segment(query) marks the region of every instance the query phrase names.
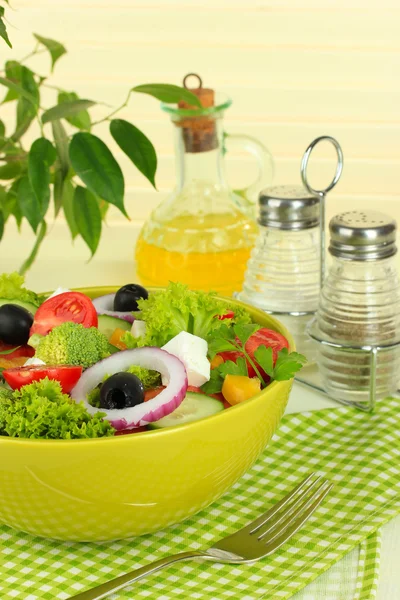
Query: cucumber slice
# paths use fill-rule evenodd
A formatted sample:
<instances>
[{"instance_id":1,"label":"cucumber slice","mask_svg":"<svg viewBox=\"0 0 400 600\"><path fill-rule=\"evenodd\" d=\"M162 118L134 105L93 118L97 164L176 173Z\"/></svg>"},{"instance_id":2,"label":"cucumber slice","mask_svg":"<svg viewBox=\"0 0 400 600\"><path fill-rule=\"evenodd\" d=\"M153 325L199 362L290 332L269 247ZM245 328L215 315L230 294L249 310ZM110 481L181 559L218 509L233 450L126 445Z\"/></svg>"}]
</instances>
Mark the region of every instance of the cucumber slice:
<instances>
[{"instance_id":1,"label":"cucumber slice","mask_svg":"<svg viewBox=\"0 0 400 600\"><path fill-rule=\"evenodd\" d=\"M0 306L7 304L12 304L20 306L24 308L30 312L33 316L35 314L37 310L36 306L28 302L23 301L16 299L10 299L0 298Z\"/></svg>"},{"instance_id":2,"label":"cucumber slice","mask_svg":"<svg viewBox=\"0 0 400 600\"><path fill-rule=\"evenodd\" d=\"M119 328L128 331L131 329L132 324L126 320L111 316L107 315L98 315L98 328L101 333L103 333L109 341L112 335L112 334L116 328Z\"/></svg>"},{"instance_id":3,"label":"cucumber slice","mask_svg":"<svg viewBox=\"0 0 400 600\"><path fill-rule=\"evenodd\" d=\"M159 429L191 422L210 416L224 410L224 406L223 403L216 399L196 392L187 392L183 401L173 412L159 420L148 424L148 429Z\"/></svg>"}]
</instances>

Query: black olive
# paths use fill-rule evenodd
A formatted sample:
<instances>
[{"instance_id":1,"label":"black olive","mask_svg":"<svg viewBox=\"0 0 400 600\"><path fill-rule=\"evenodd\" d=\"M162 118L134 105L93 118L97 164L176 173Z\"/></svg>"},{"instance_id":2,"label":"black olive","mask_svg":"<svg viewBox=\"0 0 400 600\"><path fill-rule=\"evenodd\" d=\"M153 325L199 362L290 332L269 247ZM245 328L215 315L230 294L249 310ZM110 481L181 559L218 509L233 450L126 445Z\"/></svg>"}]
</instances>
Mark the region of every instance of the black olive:
<instances>
[{"instance_id":1,"label":"black olive","mask_svg":"<svg viewBox=\"0 0 400 600\"><path fill-rule=\"evenodd\" d=\"M146 289L141 286L137 284L127 284L120 288L115 295L114 302L114 311L122 311L126 312L131 311L138 311L138 306L137 301L141 299L148 299L148 293Z\"/></svg>"},{"instance_id":2,"label":"black olive","mask_svg":"<svg viewBox=\"0 0 400 600\"><path fill-rule=\"evenodd\" d=\"M33 315L26 309L21 306L10 303L0 306L0 340L8 344L17 345L24 345L28 342L30 329L33 323Z\"/></svg>"},{"instance_id":3,"label":"black olive","mask_svg":"<svg viewBox=\"0 0 400 600\"><path fill-rule=\"evenodd\" d=\"M144 389L142 381L136 375L125 372L119 372L109 377L102 385L100 389L100 408L109 409L122 409L140 404L144 402Z\"/></svg>"}]
</instances>

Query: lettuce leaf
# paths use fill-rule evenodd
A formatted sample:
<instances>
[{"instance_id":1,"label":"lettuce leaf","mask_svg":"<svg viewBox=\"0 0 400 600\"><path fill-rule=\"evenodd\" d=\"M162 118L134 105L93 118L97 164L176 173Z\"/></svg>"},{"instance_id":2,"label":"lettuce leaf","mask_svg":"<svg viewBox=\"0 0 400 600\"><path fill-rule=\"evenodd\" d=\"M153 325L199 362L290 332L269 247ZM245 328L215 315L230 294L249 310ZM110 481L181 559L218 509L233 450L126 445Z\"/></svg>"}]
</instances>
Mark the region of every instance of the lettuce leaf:
<instances>
[{"instance_id":1,"label":"lettuce leaf","mask_svg":"<svg viewBox=\"0 0 400 600\"><path fill-rule=\"evenodd\" d=\"M124 341L129 348L148 346L162 346L182 331L186 331L204 339L208 340L215 336L223 325L228 326L233 323L251 323L251 318L245 309L225 302L212 292L208 293L190 290L185 284L171 282L166 289L151 294L148 299L138 301L140 319L146 322L146 334L135 339L129 332L124 337ZM217 317L223 315L230 309L234 312L234 318L221 320Z\"/></svg>"},{"instance_id":2,"label":"lettuce leaf","mask_svg":"<svg viewBox=\"0 0 400 600\"><path fill-rule=\"evenodd\" d=\"M89 414L83 403L75 403L68 395L63 394L59 382L46 379L24 386L18 391L12 392L4 388L0 389L0 435L23 438L60 439L71 439L94 438L114 435L115 431L109 422L103 419L104 413Z\"/></svg>"},{"instance_id":3,"label":"lettuce leaf","mask_svg":"<svg viewBox=\"0 0 400 600\"><path fill-rule=\"evenodd\" d=\"M5 273L0 276L0 298L11 300L18 300L30 303L38 307L42 303L43 299L34 292L23 287L24 283L24 277L15 272L9 274Z\"/></svg>"}]
</instances>

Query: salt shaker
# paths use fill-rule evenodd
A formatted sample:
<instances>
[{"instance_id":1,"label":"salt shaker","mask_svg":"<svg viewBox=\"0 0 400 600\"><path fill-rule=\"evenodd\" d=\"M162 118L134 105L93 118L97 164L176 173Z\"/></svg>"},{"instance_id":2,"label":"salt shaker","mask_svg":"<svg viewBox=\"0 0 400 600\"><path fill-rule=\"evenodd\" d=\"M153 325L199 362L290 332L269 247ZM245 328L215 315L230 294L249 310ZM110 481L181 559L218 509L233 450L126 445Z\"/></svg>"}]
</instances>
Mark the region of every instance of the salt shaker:
<instances>
[{"instance_id":1,"label":"salt shaker","mask_svg":"<svg viewBox=\"0 0 400 600\"><path fill-rule=\"evenodd\" d=\"M292 186L288 185L267 188L259 193L259 235L248 262L242 291L236 296L241 300L274 315L284 323L294 337L297 350L306 355L309 364L315 360L316 348L305 329L317 309L321 283L324 273L324 207L325 193L336 184L342 171L343 157L340 146L334 138L323 136L313 141L307 149L302 161L301 172L304 186ZM338 163L335 178L327 189L322 191L313 190L307 182L306 171L309 157L312 150L320 140L328 140L334 144L338 155Z\"/></svg>"},{"instance_id":2,"label":"salt shaker","mask_svg":"<svg viewBox=\"0 0 400 600\"><path fill-rule=\"evenodd\" d=\"M340 402L351 404L365 410L373 410L374 402L394 392L398 384L400 365L400 283L394 259L396 252L396 222L387 215L371 211L353 211L340 214L332 219L329 226L330 234L329 252L332 257L331 266L322 288L315 320L310 329L311 336L319 342L317 363L324 388L328 395Z\"/></svg>"}]
</instances>

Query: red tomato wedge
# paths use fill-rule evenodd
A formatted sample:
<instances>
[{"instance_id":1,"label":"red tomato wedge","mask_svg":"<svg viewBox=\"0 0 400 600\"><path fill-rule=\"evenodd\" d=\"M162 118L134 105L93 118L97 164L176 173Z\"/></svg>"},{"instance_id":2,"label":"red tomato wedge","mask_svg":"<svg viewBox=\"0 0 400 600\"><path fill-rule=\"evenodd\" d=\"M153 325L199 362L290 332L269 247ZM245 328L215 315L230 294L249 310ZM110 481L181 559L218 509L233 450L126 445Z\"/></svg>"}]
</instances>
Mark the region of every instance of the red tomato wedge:
<instances>
[{"instance_id":1,"label":"red tomato wedge","mask_svg":"<svg viewBox=\"0 0 400 600\"><path fill-rule=\"evenodd\" d=\"M11 360L15 358L24 357L28 358L32 357L35 353L35 349L27 345L22 345L24 346L15 347L15 350L9 354L3 355L5 359ZM0 341L0 360L2 356L1 354L2 352L12 350L13 346Z\"/></svg>"},{"instance_id":2,"label":"red tomato wedge","mask_svg":"<svg viewBox=\"0 0 400 600\"><path fill-rule=\"evenodd\" d=\"M36 334L45 335L55 327L66 321L70 321L81 324L85 327L97 327L98 323L98 319L95 307L89 297L79 292L66 292L46 300L38 309L35 315L33 324L30 331L30 335Z\"/></svg>"},{"instance_id":3,"label":"red tomato wedge","mask_svg":"<svg viewBox=\"0 0 400 600\"><path fill-rule=\"evenodd\" d=\"M59 381L63 392L68 393L74 388L82 373L82 367L69 365L32 365L15 368L5 369L2 374L4 378L11 388L18 390L22 387L36 381L39 381L47 377L52 380Z\"/></svg>"},{"instance_id":4,"label":"red tomato wedge","mask_svg":"<svg viewBox=\"0 0 400 600\"><path fill-rule=\"evenodd\" d=\"M273 330L266 328L261 328L252 335L245 344L245 348L251 359L255 361L254 354L258 347L262 345L272 348L274 365L277 359L278 352L284 348L288 348L289 346L288 340L281 334ZM239 357L243 356L241 352L237 351L225 351L218 354L226 361L230 360L236 362ZM248 370L248 376L251 378L257 375L256 374L252 366L247 362ZM260 371L262 376L267 379L269 378L261 369Z\"/></svg>"},{"instance_id":5,"label":"red tomato wedge","mask_svg":"<svg viewBox=\"0 0 400 600\"><path fill-rule=\"evenodd\" d=\"M220 315L219 314L218 319L221 320L230 319L234 318L235 314L233 311L230 310L225 313L226 314Z\"/></svg>"}]
</instances>

